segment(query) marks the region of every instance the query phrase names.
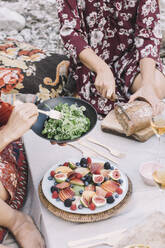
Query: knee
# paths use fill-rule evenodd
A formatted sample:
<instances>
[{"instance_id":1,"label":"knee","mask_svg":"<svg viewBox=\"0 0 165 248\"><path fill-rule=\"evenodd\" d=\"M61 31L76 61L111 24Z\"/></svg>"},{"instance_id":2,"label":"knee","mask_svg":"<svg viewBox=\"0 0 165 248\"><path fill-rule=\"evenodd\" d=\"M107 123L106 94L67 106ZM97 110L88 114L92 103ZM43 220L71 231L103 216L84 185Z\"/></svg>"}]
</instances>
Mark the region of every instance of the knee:
<instances>
[{"instance_id":1,"label":"knee","mask_svg":"<svg viewBox=\"0 0 165 248\"><path fill-rule=\"evenodd\" d=\"M154 85L155 91L159 99L161 99L165 98L165 76L160 71L156 69L155 74L155 78Z\"/></svg>"}]
</instances>

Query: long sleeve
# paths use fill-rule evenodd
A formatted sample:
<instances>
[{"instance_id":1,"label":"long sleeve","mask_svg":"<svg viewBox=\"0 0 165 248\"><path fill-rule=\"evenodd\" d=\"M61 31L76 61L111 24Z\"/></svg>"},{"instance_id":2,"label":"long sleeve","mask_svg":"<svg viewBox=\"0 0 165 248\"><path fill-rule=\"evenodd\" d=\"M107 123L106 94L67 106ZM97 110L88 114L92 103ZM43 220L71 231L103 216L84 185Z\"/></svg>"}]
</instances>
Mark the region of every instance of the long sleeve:
<instances>
[{"instance_id":1,"label":"long sleeve","mask_svg":"<svg viewBox=\"0 0 165 248\"><path fill-rule=\"evenodd\" d=\"M155 60L157 60L159 56L161 37L160 20L160 16L158 0L139 0L139 5L137 11L136 27L135 34L135 45L137 49L137 53L138 59L139 60L146 57L151 58Z\"/></svg>"},{"instance_id":2,"label":"long sleeve","mask_svg":"<svg viewBox=\"0 0 165 248\"><path fill-rule=\"evenodd\" d=\"M79 53L84 49L88 47L88 40L84 21L83 20L83 12L84 6L78 6L77 1L75 0L57 0L57 9L60 22L60 34L62 39L64 43L65 48L67 52L72 58L75 64L76 62L77 64ZM85 2L84 0L84 4L85 6Z\"/></svg>"}]
</instances>

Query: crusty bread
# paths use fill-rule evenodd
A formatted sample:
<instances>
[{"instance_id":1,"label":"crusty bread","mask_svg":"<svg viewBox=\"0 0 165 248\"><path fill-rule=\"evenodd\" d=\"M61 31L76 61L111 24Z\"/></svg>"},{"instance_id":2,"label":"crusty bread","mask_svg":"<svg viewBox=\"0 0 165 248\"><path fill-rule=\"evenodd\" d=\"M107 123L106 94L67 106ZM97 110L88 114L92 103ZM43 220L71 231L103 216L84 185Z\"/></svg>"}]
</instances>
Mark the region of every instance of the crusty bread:
<instances>
[{"instance_id":1,"label":"crusty bread","mask_svg":"<svg viewBox=\"0 0 165 248\"><path fill-rule=\"evenodd\" d=\"M129 136L136 133L138 131L146 128L150 126L150 122L152 114L152 110L151 106L147 102L141 101L135 101L131 103L122 104L120 107L120 105L116 105L115 108L115 114L118 121L121 125L123 127L124 133L128 136Z\"/></svg>"}]
</instances>

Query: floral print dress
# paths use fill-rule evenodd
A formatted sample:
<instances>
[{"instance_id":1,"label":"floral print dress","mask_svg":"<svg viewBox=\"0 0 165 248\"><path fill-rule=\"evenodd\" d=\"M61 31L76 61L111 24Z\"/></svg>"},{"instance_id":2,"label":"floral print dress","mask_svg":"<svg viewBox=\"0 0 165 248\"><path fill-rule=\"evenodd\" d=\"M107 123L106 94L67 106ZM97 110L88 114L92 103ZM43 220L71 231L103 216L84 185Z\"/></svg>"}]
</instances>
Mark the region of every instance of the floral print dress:
<instances>
[{"instance_id":1,"label":"floral print dress","mask_svg":"<svg viewBox=\"0 0 165 248\"><path fill-rule=\"evenodd\" d=\"M101 114L107 114L113 107L113 102L110 101L102 97L97 91L94 85L95 77L95 73L91 71L80 62L78 56L81 51L86 48L91 47L97 55L101 57L110 67L114 75L116 82L116 92L121 101L128 101L130 93L129 90L136 76L140 71L139 62L142 58L146 57L154 59L156 61L157 67L162 73L164 69L160 61L159 52L161 39L160 22L159 17L160 19L158 0L57 0L58 12L61 25L60 32L62 38L66 49L70 57L71 62L70 69L72 72L77 83L77 89L79 96L91 103L97 110Z\"/></svg>"}]
</instances>

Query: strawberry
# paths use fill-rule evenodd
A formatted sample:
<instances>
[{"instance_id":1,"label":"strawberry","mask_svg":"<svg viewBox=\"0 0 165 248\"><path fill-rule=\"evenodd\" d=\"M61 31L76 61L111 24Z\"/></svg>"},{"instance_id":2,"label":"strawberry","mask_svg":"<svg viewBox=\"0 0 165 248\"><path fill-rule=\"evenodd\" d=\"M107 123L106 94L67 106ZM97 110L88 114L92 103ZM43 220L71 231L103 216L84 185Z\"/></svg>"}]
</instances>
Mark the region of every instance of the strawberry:
<instances>
[{"instance_id":1,"label":"strawberry","mask_svg":"<svg viewBox=\"0 0 165 248\"><path fill-rule=\"evenodd\" d=\"M82 174L80 173L76 173L76 177L77 179L81 179L82 178Z\"/></svg>"},{"instance_id":2,"label":"strawberry","mask_svg":"<svg viewBox=\"0 0 165 248\"><path fill-rule=\"evenodd\" d=\"M122 189L118 187L116 190L116 191L119 195L123 193L123 190Z\"/></svg>"},{"instance_id":3,"label":"strawberry","mask_svg":"<svg viewBox=\"0 0 165 248\"><path fill-rule=\"evenodd\" d=\"M113 195L112 194L111 192L108 192L105 197L106 198L108 198Z\"/></svg>"},{"instance_id":4,"label":"strawberry","mask_svg":"<svg viewBox=\"0 0 165 248\"><path fill-rule=\"evenodd\" d=\"M55 199L59 198L57 197L59 196L57 191L54 191L52 194L52 198Z\"/></svg>"},{"instance_id":5,"label":"strawberry","mask_svg":"<svg viewBox=\"0 0 165 248\"><path fill-rule=\"evenodd\" d=\"M91 164L92 162L91 158L89 156L87 159L87 164Z\"/></svg>"},{"instance_id":6,"label":"strawberry","mask_svg":"<svg viewBox=\"0 0 165 248\"><path fill-rule=\"evenodd\" d=\"M75 211L77 208L76 204L72 204L70 208L71 210Z\"/></svg>"},{"instance_id":7,"label":"strawberry","mask_svg":"<svg viewBox=\"0 0 165 248\"><path fill-rule=\"evenodd\" d=\"M91 203L90 204L89 206L90 210L95 210L96 207L94 203L93 202Z\"/></svg>"},{"instance_id":8,"label":"strawberry","mask_svg":"<svg viewBox=\"0 0 165 248\"><path fill-rule=\"evenodd\" d=\"M70 163L66 162L62 165L64 166L68 166L69 164Z\"/></svg>"},{"instance_id":9,"label":"strawberry","mask_svg":"<svg viewBox=\"0 0 165 248\"><path fill-rule=\"evenodd\" d=\"M50 173L51 177L54 177L55 175L55 171L52 170Z\"/></svg>"}]
</instances>

